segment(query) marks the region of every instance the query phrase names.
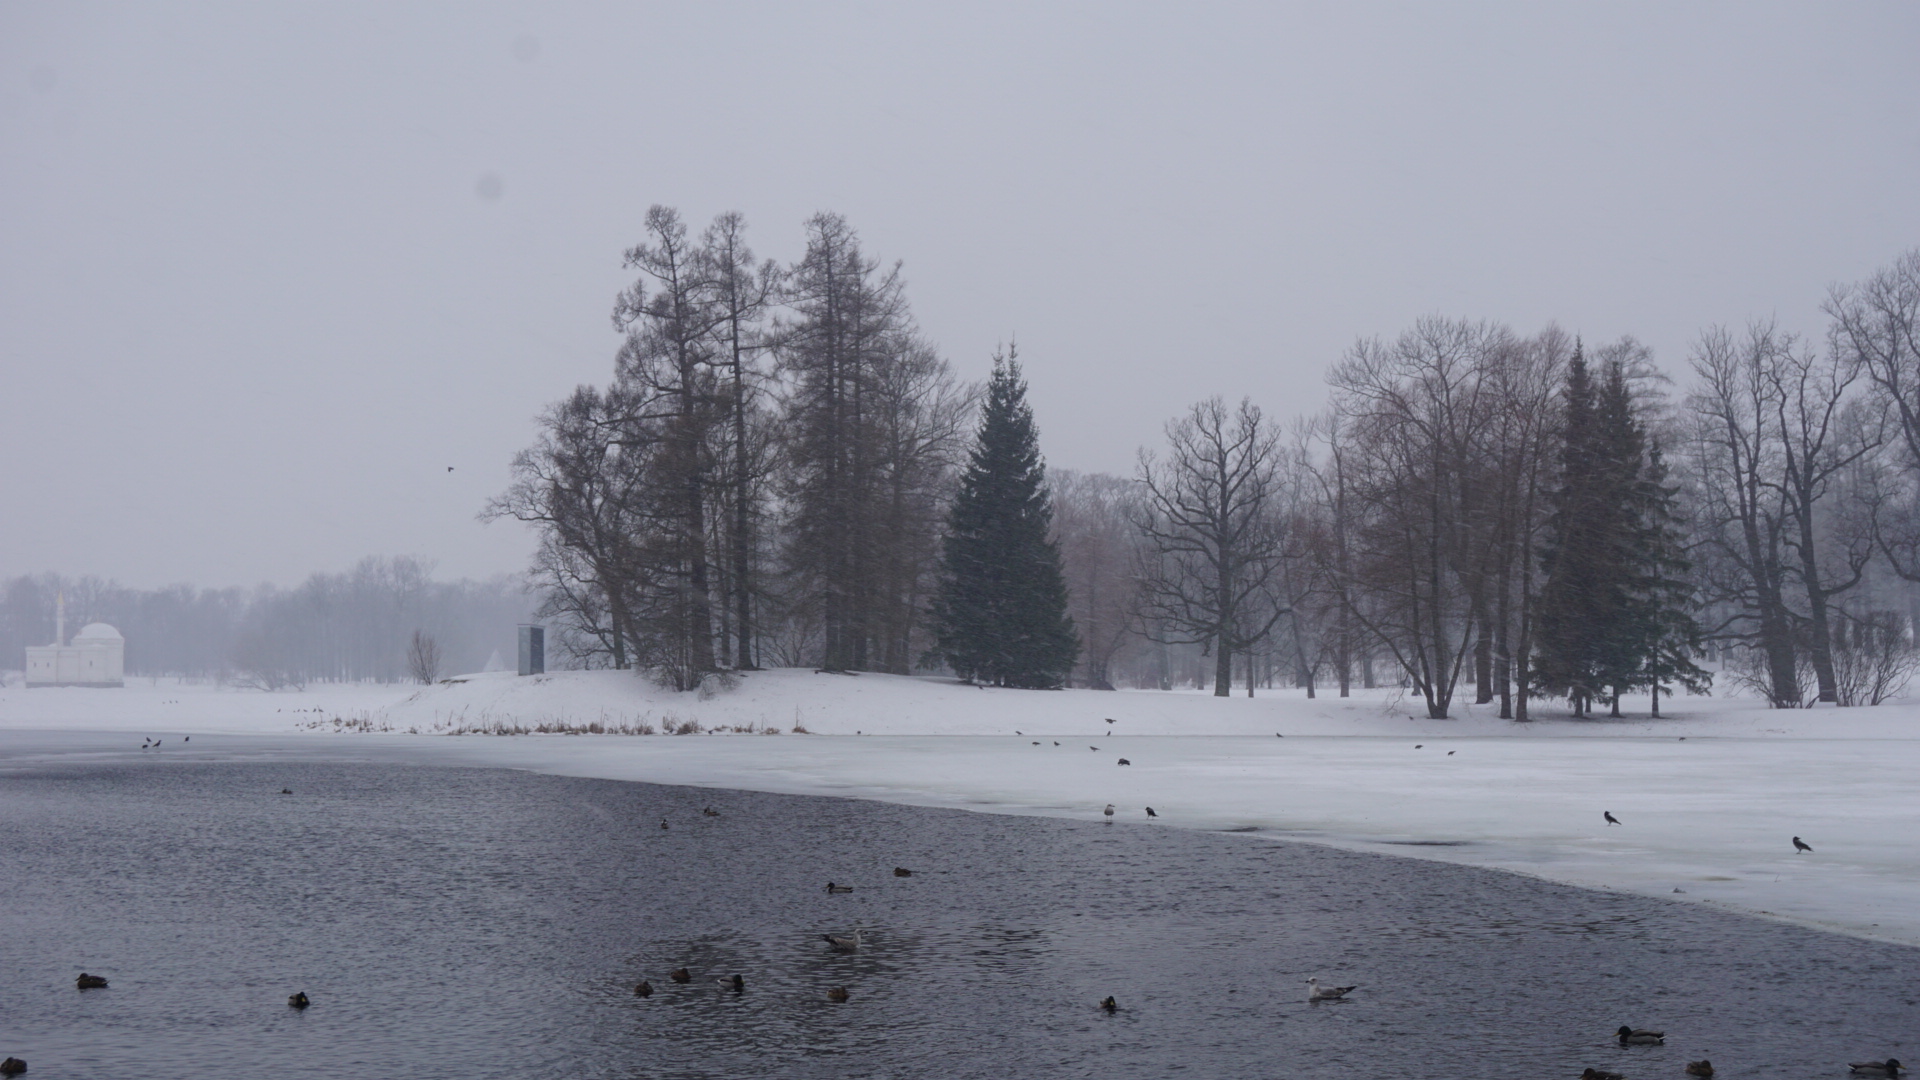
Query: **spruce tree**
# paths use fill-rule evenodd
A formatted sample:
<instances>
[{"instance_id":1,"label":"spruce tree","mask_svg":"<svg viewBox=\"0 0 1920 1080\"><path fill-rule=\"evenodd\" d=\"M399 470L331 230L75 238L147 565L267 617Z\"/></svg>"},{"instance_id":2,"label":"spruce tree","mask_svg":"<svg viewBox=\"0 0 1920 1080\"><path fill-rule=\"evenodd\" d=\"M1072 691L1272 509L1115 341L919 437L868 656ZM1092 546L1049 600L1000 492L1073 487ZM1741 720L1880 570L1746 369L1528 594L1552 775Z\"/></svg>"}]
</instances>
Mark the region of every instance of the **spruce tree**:
<instances>
[{"instance_id":1,"label":"spruce tree","mask_svg":"<svg viewBox=\"0 0 1920 1080\"><path fill-rule=\"evenodd\" d=\"M1581 346L1576 344L1563 397L1564 411L1556 486L1551 494L1552 507L1541 557L1546 580L1539 595L1533 676L1539 691L1568 698L1576 716L1585 715L1586 706L1601 690L1603 628L1600 609L1607 583L1606 505L1602 485L1594 483L1604 455L1599 434L1596 395Z\"/></svg>"},{"instance_id":2,"label":"spruce tree","mask_svg":"<svg viewBox=\"0 0 1920 1080\"><path fill-rule=\"evenodd\" d=\"M1694 616L1694 591L1688 576L1692 566L1685 553L1682 519L1677 508L1678 486L1667 486L1668 470L1657 440L1648 451L1647 467L1638 490L1641 518L1636 555L1639 568L1638 613L1644 657L1640 681L1652 692L1651 716L1660 717L1659 697L1667 683L1677 683L1690 693L1707 693L1712 676L1693 662L1703 634Z\"/></svg>"},{"instance_id":3,"label":"spruce tree","mask_svg":"<svg viewBox=\"0 0 1920 1080\"><path fill-rule=\"evenodd\" d=\"M1058 548L1049 537L1051 504L1031 410L1015 353L996 355L980 429L949 516L949 530L943 542L942 574L933 606L936 652L964 679L1008 687L1053 688L1063 685L1078 658L1079 641L1067 609L1067 591Z\"/></svg>"}]
</instances>

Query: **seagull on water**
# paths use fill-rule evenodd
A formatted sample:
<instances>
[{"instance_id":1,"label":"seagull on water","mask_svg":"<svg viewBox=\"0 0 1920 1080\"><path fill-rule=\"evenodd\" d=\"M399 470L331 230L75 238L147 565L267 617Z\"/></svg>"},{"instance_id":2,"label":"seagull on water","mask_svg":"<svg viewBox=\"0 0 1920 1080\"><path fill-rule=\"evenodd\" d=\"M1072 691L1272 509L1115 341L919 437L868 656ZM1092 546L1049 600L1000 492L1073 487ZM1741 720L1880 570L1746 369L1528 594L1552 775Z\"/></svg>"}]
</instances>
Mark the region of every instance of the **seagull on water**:
<instances>
[{"instance_id":1,"label":"seagull on water","mask_svg":"<svg viewBox=\"0 0 1920 1080\"><path fill-rule=\"evenodd\" d=\"M1603 816L1607 826L1612 826L1622 824L1617 818L1608 811L1603 811Z\"/></svg>"},{"instance_id":2,"label":"seagull on water","mask_svg":"<svg viewBox=\"0 0 1920 1080\"><path fill-rule=\"evenodd\" d=\"M861 932L857 927L851 936L846 936L831 934L821 934L822 939L826 941L834 952L849 953L857 951L861 945Z\"/></svg>"},{"instance_id":3,"label":"seagull on water","mask_svg":"<svg viewBox=\"0 0 1920 1080\"><path fill-rule=\"evenodd\" d=\"M1115 808L1114 804L1108 803L1103 812L1107 823L1111 824L1113 820L1115 812Z\"/></svg>"},{"instance_id":4,"label":"seagull on water","mask_svg":"<svg viewBox=\"0 0 1920 1080\"><path fill-rule=\"evenodd\" d=\"M1810 853L1814 850L1797 836L1793 836L1792 842L1797 853L1805 852Z\"/></svg>"},{"instance_id":5,"label":"seagull on water","mask_svg":"<svg viewBox=\"0 0 1920 1080\"><path fill-rule=\"evenodd\" d=\"M1337 987L1333 986L1321 986L1316 976L1308 980L1310 1001L1339 1000L1357 987L1354 986Z\"/></svg>"}]
</instances>

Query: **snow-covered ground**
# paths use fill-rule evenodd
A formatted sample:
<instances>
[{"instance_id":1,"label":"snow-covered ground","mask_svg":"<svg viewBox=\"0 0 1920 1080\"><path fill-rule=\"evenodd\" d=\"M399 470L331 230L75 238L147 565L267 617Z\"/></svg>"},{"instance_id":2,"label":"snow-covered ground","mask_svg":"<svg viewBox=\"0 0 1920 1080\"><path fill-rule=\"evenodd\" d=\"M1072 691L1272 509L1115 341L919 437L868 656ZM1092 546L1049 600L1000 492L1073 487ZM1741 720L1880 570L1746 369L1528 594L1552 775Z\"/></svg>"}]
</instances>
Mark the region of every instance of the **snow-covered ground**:
<instances>
[{"instance_id":1,"label":"snow-covered ground","mask_svg":"<svg viewBox=\"0 0 1920 1080\"><path fill-rule=\"evenodd\" d=\"M261 751L260 735L281 753L351 751L354 757L524 768L559 774L873 798L907 803L1090 818L1112 801L1122 822L1171 827L1227 829L1532 873L1555 880L1761 912L1851 933L1920 944L1920 705L1772 712L1746 700L1684 699L1667 704L1675 719L1571 722L1552 707L1528 726L1494 719L1491 709L1458 708L1456 721L1426 721L1415 703L1374 691L1346 700L1289 690L1223 700L1199 693L984 691L943 680L782 670L756 673L709 697L663 692L626 673L481 674L423 689L352 686L273 694L140 681L120 690L0 688L0 767L114 745L102 732L166 736L170 754L186 750L173 736L195 733L195 755ZM445 737L445 731L524 727L677 727L686 724L780 734ZM1795 855L1795 834L1816 850Z\"/></svg>"}]
</instances>

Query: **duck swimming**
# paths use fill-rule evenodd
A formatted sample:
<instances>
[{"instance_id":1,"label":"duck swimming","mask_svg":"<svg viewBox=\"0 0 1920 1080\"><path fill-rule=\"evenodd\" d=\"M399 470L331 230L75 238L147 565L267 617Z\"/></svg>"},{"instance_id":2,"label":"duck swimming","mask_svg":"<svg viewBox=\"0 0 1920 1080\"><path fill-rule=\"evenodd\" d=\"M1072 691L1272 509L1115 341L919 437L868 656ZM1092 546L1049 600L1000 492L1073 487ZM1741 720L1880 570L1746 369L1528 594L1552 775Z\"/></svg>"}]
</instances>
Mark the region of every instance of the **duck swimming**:
<instances>
[{"instance_id":1,"label":"duck swimming","mask_svg":"<svg viewBox=\"0 0 1920 1080\"><path fill-rule=\"evenodd\" d=\"M1905 1071L1898 1060L1894 1058L1889 1058L1884 1061L1857 1062L1849 1063L1849 1068L1851 1072L1858 1075L1881 1076L1896 1076Z\"/></svg>"},{"instance_id":2,"label":"duck swimming","mask_svg":"<svg viewBox=\"0 0 1920 1080\"><path fill-rule=\"evenodd\" d=\"M690 972L685 966L669 973L669 977L672 982L679 984L685 984L691 982L691 976Z\"/></svg>"},{"instance_id":3,"label":"duck swimming","mask_svg":"<svg viewBox=\"0 0 1920 1080\"><path fill-rule=\"evenodd\" d=\"M298 1009L304 1009L308 1007L310 1002L307 996L302 992L297 992L288 998L288 1005L293 1008Z\"/></svg>"},{"instance_id":4,"label":"duck swimming","mask_svg":"<svg viewBox=\"0 0 1920 1080\"><path fill-rule=\"evenodd\" d=\"M841 886L829 881L826 886L826 892L830 894L839 894L850 893L855 890L850 886Z\"/></svg>"},{"instance_id":5,"label":"duck swimming","mask_svg":"<svg viewBox=\"0 0 1920 1080\"><path fill-rule=\"evenodd\" d=\"M1099 1007L1110 1014L1117 1012L1117 1003L1114 997L1110 995L1102 1000Z\"/></svg>"},{"instance_id":6,"label":"duck swimming","mask_svg":"<svg viewBox=\"0 0 1920 1080\"><path fill-rule=\"evenodd\" d=\"M846 1002L849 998L849 991L844 987L832 987L827 992L827 998L831 1001L841 1003Z\"/></svg>"},{"instance_id":7,"label":"duck swimming","mask_svg":"<svg viewBox=\"0 0 1920 1080\"><path fill-rule=\"evenodd\" d=\"M1691 1076L1710 1077L1714 1075L1714 1070L1710 1060L1702 1059L1702 1060L1688 1063L1685 1068L1685 1073Z\"/></svg>"},{"instance_id":8,"label":"duck swimming","mask_svg":"<svg viewBox=\"0 0 1920 1080\"><path fill-rule=\"evenodd\" d=\"M912 871L905 868L896 866L893 870L894 876L903 878L912 876Z\"/></svg>"},{"instance_id":9,"label":"duck swimming","mask_svg":"<svg viewBox=\"0 0 1920 1080\"><path fill-rule=\"evenodd\" d=\"M82 990L100 988L108 988L108 980L103 977L92 975L82 972L76 980L76 988Z\"/></svg>"},{"instance_id":10,"label":"duck swimming","mask_svg":"<svg viewBox=\"0 0 1920 1080\"><path fill-rule=\"evenodd\" d=\"M737 974L730 977L716 980L722 990L738 994L744 992L744 978Z\"/></svg>"},{"instance_id":11,"label":"duck swimming","mask_svg":"<svg viewBox=\"0 0 1920 1080\"><path fill-rule=\"evenodd\" d=\"M1625 1080L1623 1074L1599 1070L1589 1067L1582 1072L1581 1080Z\"/></svg>"},{"instance_id":12,"label":"duck swimming","mask_svg":"<svg viewBox=\"0 0 1920 1080\"><path fill-rule=\"evenodd\" d=\"M1616 1032L1620 1045L1664 1045L1664 1032L1636 1029L1623 1025Z\"/></svg>"},{"instance_id":13,"label":"duck swimming","mask_svg":"<svg viewBox=\"0 0 1920 1080\"><path fill-rule=\"evenodd\" d=\"M649 997L653 994L653 989L650 982L644 980L635 987L634 992L635 996L642 997Z\"/></svg>"}]
</instances>

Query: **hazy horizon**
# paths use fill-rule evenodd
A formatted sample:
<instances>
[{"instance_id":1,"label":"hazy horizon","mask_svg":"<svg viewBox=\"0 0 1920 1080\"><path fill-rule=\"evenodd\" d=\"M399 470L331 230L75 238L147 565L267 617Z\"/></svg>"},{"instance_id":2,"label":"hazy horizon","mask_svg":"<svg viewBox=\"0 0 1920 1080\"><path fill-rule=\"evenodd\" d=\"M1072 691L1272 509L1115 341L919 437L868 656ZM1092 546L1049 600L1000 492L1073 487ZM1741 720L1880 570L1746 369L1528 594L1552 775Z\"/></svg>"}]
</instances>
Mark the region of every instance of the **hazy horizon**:
<instances>
[{"instance_id":1,"label":"hazy horizon","mask_svg":"<svg viewBox=\"0 0 1920 1080\"><path fill-rule=\"evenodd\" d=\"M133 586L290 584L370 555L418 554L452 578L523 570L533 535L515 524L476 522L547 402L610 376L618 339L607 318L648 205L676 205L696 229L720 211L741 210L762 257L798 257L804 218L821 209L846 215L874 257L902 260L918 322L966 379L983 378L995 346L1017 336L1050 465L1123 474L1174 412L1207 395L1248 396L1282 418L1321 407L1324 371L1356 338L1394 335L1425 314L1502 321L1525 333L1552 322L1595 342L1633 333L1677 376L1700 329L1764 318L1817 337L1827 286L1864 277L1920 242L1920 78L1907 58L1920 38L1920 10L1908 5L1351 6L875 8L386 5L127 7L17 3L0 10L0 359L5 508L0 514L0 577L46 570L114 578Z\"/></svg>"}]
</instances>

